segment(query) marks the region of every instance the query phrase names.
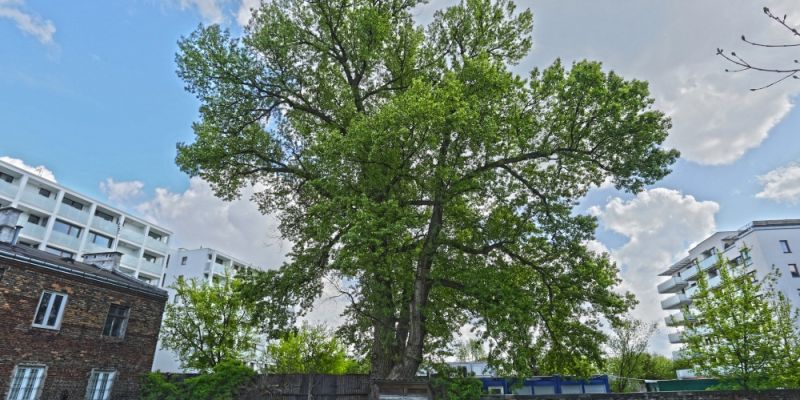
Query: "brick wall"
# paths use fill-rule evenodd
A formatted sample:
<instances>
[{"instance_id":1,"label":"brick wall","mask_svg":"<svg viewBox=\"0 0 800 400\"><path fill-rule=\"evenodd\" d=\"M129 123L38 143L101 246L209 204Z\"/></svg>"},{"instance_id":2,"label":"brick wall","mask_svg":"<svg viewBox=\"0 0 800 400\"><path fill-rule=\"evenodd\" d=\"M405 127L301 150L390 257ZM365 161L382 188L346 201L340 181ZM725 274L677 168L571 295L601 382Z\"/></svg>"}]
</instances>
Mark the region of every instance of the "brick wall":
<instances>
[{"instance_id":1,"label":"brick wall","mask_svg":"<svg viewBox=\"0 0 800 400\"><path fill-rule=\"evenodd\" d=\"M96 283L50 271L20 262L0 260L0 268L6 268L0 282L0 394L5 397L15 365L19 363L35 363L48 365L41 399L84 399L89 377L93 368L111 368L117 371L111 399L138 399L139 381L151 368L161 322L165 299ZM60 330L55 331L31 326L39 299L44 289L68 294ZM119 304L131 307L124 338L105 337L101 335L110 304Z\"/></svg>"}]
</instances>

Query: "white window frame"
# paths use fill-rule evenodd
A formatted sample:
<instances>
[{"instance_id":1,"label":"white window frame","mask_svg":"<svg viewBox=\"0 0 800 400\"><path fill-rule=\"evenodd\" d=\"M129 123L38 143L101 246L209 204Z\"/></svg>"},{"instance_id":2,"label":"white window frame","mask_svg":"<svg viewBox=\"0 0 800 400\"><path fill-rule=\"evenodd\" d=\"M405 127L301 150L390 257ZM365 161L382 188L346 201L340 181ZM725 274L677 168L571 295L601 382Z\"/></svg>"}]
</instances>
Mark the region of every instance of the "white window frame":
<instances>
[{"instance_id":1,"label":"white window frame","mask_svg":"<svg viewBox=\"0 0 800 400\"><path fill-rule=\"evenodd\" d=\"M60 330L61 324L68 299L68 295L64 293L44 290L40 296L40 300L37 304L33 318L32 326L39 328L54 330ZM52 309L56 296L62 296L63 300L60 305L54 326L45 325L53 311ZM42 318L43 324L36 324L36 316L42 304L41 305L45 293L51 293L48 303L43 319Z\"/></svg>"},{"instance_id":2,"label":"white window frame","mask_svg":"<svg viewBox=\"0 0 800 400\"><path fill-rule=\"evenodd\" d=\"M43 387L47 372L47 366L39 364L26 364L22 363L16 365L12 372L11 378L8 391L6 398L8 400L34 400L39 398ZM31 371L37 371L36 375L31 383ZM15 382L19 379L16 392L14 390ZM23 373L24 375L17 377L18 373ZM22 388L26 389L24 392Z\"/></svg>"},{"instance_id":3,"label":"white window frame","mask_svg":"<svg viewBox=\"0 0 800 400\"><path fill-rule=\"evenodd\" d=\"M116 376L116 371L112 369L92 369L87 386L85 400L109 400L110 396ZM98 386L101 381L102 385Z\"/></svg>"}]
</instances>

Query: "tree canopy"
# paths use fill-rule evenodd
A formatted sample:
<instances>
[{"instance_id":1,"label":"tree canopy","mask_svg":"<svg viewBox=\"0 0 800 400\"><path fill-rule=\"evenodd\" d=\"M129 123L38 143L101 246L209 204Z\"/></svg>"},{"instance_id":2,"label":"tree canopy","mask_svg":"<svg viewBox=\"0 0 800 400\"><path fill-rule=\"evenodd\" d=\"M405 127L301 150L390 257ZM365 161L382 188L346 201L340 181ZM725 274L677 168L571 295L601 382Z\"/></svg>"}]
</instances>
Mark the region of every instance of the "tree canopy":
<instances>
[{"instance_id":1,"label":"tree canopy","mask_svg":"<svg viewBox=\"0 0 800 400\"><path fill-rule=\"evenodd\" d=\"M275 342L268 344L265 354L265 372L284 374L341 374L359 372L362 368L359 362L348 357L347 350L343 344L323 326L312 326L304 325L297 330L289 333Z\"/></svg>"},{"instance_id":2,"label":"tree canopy","mask_svg":"<svg viewBox=\"0 0 800 400\"><path fill-rule=\"evenodd\" d=\"M221 198L235 199L248 184L264 188L253 197L263 212L278 215L281 234L295 245L281 270L251 276L247 291L259 304L259 318L268 332L277 333L313 304L329 280L350 300L340 334L362 354L369 356L374 376L396 378L413 377L423 359L446 348L459 328L470 323L490 350L487 359L500 373L527 374L535 370L583 374L587 366L602 359L603 319L614 321L634 304L633 296L613 291L619 281L617 267L605 256L588 251L584 243L594 237L595 218L574 213L573 208L590 188L611 180L617 188L635 192L665 176L678 153L661 147L671 123L653 104L646 83L603 71L599 62L582 61L566 67L559 62L521 77L509 69L530 51L533 18L530 10L518 11L512 1L469 0L437 12L426 27L416 25L411 15L420 0L276 0L264 2L240 39L215 25L201 27L179 43L178 72L202 104L193 143L179 143L177 163L186 173L206 179Z\"/></svg>"},{"instance_id":3,"label":"tree canopy","mask_svg":"<svg viewBox=\"0 0 800 400\"><path fill-rule=\"evenodd\" d=\"M707 272L701 272L698 281L698 289L692 300L692 306L695 316L685 332L687 344L684 355L699 375L719 378L723 387L747 389L751 390L784 387L798 387L800 383L800 334L797 327L798 315L783 294L774 288L779 272L774 266L769 274L758 278L750 268L748 250L743 248L741 262L733 263L720 256L715 268L718 273L718 283L710 285Z\"/></svg>"}]
</instances>

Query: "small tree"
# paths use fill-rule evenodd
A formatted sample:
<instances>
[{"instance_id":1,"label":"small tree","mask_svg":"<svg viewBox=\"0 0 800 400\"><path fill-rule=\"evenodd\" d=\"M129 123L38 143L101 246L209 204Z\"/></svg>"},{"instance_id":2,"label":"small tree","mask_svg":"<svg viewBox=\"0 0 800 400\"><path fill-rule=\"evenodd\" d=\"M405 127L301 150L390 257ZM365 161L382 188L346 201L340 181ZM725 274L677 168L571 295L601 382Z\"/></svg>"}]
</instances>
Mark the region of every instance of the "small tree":
<instances>
[{"instance_id":1,"label":"small tree","mask_svg":"<svg viewBox=\"0 0 800 400\"><path fill-rule=\"evenodd\" d=\"M698 374L720 379L722 387L745 390L792 386L798 386L798 341L800 337L796 325L798 314L792 312L791 307L784 295L775 290L775 283L780 274L775 268L760 280L746 269L745 263L732 264L720 256L716 266L721 282L712 288L706 272L700 272L697 290L692 303L697 315L696 320L688 325L686 332L687 356ZM747 259L747 248L741 251Z\"/></svg>"},{"instance_id":2,"label":"small tree","mask_svg":"<svg viewBox=\"0 0 800 400\"><path fill-rule=\"evenodd\" d=\"M613 358L608 367L611 372L618 377L612 384L613 391L622 392L626 391L628 384L628 380L623 378L635 378L641 370L649 341L658 325L629 317L615 326L608 342L609 349Z\"/></svg>"},{"instance_id":3,"label":"small tree","mask_svg":"<svg viewBox=\"0 0 800 400\"><path fill-rule=\"evenodd\" d=\"M183 367L207 372L222 361L242 360L254 349L257 337L255 328L251 323L252 305L244 300L238 290L240 281L227 277L214 284L198 283L194 280L184 280L181 276L171 288L176 291L175 301L167 305L161 332L162 347L176 352Z\"/></svg>"},{"instance_id":4,"label":"small tree","mask_svg":"<svg viewBox=\"0 0 800 400\"><path fill-rule=\"evenodd\" d=\"M458 342L455 346L454 356L460 361L472 362L479 361L486 361L487 357L487 353L481 341L477 339L468 339L470 340Z\"/></svg>"}]
</instances>

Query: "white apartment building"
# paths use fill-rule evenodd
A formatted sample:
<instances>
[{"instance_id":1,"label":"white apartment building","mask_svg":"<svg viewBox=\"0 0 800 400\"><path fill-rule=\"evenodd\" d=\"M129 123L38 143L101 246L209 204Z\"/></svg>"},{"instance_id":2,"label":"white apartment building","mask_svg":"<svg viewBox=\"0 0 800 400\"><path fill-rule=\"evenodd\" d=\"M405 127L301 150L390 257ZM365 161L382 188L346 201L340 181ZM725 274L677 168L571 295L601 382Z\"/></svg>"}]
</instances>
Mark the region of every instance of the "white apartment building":
<instances>
[{"instance_id":1,"label":"white apartment building","mask_svg":"<svg viewBox=\"0 0 800 400\"><path fill-rule=\"evenodd\" d=\"M116 251L123 253L119 270L150 284L159 285L164 277L164 271L169 250L170 231L145 221L48 180L4 162L0 161L0 206L10 206L23 210L20 220L22 227L20 233L19 244L38 248L60 256L78 259L85 253Z\"/></svg>"},{"instance_id":2,"label":"white apartment building","mask_svg":"<svg viewBox=\"0 0 800 400\"><path fill-rule=\"evenodd\" d=\"M661 308L673 312L665 318L666 326L677 327L676 331L668 335L670 342L677 345L685 342L681 327L692 318L691 311L692 297L697 290L698 273L702 270L708 273L710 287L719 284L720 278L715 266L719 254L741 268L740 273L752 273L759 279L767 274L774 265L782 272L775 289L781 290L795 308L800 308L800 241L800 219L754 221L736 231L717 232L689 250L689 255L671 266L659 275L669 277L658 285L658 292L669 296L661 301ZM687 370L679 372L678 378L690 378L692 373ZM681 358L680 349L673 352L673 359ZM688 305L689 313L683 311ZM749 251L743 252L744 247Z\"/></svg>"},{"instance_id":3,"label":"white apartment building","mask_svg":"<svg viewBox=\"0 0 800 400\"><path fill-rule=\"evenodd\" d=\"M198 282L216 283L223 279L226 275L231 276L244 269L261 269L255 265L236 258L214 249L209 248L189 249L180 248L171 251L167 267L163 286L168 292L170 302L175 302L175 290L168 288L181 277L185 280L193 279ZM155 355L152 370L172 373L189 372L182 369L176 355L171 351L162 349L160 341ZM259 369L259 355L263 353L264 343L260 343L254 351L253 357L248 363L255 369Z\"/></svg>"}]
</instances>

